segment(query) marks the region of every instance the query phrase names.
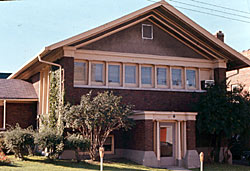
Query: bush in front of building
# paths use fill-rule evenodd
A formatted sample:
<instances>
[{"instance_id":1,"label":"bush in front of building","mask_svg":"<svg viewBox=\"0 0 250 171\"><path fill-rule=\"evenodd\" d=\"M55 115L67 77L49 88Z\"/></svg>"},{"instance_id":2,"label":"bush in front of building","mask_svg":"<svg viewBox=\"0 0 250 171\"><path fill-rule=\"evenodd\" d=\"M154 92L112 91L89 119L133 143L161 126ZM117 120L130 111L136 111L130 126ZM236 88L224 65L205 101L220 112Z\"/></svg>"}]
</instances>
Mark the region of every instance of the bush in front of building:
<instances>
[{"instance_id":1,"label":"bush in front of building","mask_svg":"<svg viewBox=\"0 0 250 171\"><path fill-rule=\"evenodd\" d=\"M12 127L5 132L4 135L4 144L5 146L8 150L8 152L13 152L16 158L18 158L22 160L24 159L24 155L27 154L33 154L34 146L35 148L34 139L34 132L32 129L32 127L26 128L28 129L22 129L18 124L14 127Z\"/></svg>"},{"instance_id":2,"label":"bush in front of building","mask_svg":"<svg viewBox=\"0 0 250 171\"><path fill-rule=\"evenodd\" d=\"M75 151L75 155L77 162L81 162L80 161L79 151L82 151L83 152L88 150L90 146L90 144L89 140L85 139L82 135L78 134L70 134L72 135L68 135L65 140L65 147L66 149L70 149Z\"/></svg>"},{"instance_id":3,"label":"bush in front of building","mask_svg":"<svg viewBox=\"0 0 250 171\"><path fill-rule=\"evenodd\" d=\"M50 159L54 159L58 158L63 151L64 147L63 140L63 136L60 134L54 129L44 129L37 133L35 135L35 143L41 150L45 151L45 156L49 158Z\"/></svg>"}]
</instances>

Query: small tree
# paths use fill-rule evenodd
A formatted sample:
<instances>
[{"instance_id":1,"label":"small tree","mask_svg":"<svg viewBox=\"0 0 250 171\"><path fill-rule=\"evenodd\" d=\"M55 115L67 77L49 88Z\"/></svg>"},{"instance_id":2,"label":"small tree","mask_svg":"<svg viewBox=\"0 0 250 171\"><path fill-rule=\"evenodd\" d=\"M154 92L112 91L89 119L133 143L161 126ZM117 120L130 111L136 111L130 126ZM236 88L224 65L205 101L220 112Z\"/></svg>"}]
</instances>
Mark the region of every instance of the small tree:
<instances>
[{"instance_id":1,"label":"small tree","mask_svg":"<svg viewBox=\"0 0 250 171\"><path fill-rule=\"evenodd\" d=\"M213 142L211 142L213 148L213 152L212 156L214 157L215 162L219 162L219 154L222 143L222 137L226 141L227 149L230 150L231 146L231 141L232 137L236 134L240 134L241 133L248 128L249 123L250 119L250 113L249 92L242 92L243 88L233 91L227 91L225 87L226 86L216 85L207 89L207 93L202 96L201 97L197 106L198 108L199 114L197 117L197 129L199 134L208 134L213 136ZM226 161L228 157L224 156Z\"/></svg>"},{"instance_id":2,"label":"small tree","mask_svg":"<svg viewBox=\"0 0 250 171\"><path fill-rule=\"evenodd\" d=\"M121 103L122 97L116 96L111 92L98 93L98 95L91 99L92 94L90 91L87 95L83 95L81 99L80 105L75 105L70 107L69 105L66 106L64 112L66 126L75 129L81 133L85 138L89 139L90 143L89 153L91 160L96 160L98 147L103 147L104 143L109 135L112 131L117 130L121 128L127 129L131 128L132 124L132 120L128 117L132 115L132 110L130 105L126 105Z\"/></svg>"}]
</instances>

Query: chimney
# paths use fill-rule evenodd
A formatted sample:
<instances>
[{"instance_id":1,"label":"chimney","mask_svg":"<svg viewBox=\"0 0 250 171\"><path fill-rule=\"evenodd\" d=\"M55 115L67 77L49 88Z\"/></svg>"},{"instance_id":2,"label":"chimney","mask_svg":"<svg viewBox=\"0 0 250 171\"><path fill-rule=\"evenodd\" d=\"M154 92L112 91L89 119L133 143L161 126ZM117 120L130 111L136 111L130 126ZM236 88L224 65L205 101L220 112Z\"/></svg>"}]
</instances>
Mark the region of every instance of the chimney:
<instances>
[{"instance_id":1,"label":"chimney","mask_svg":"<svg viewBox=\"0 0 250 171\"><path fill-rule=\"evenodd\" d=\"M215 36L220 40L223 42L224 42L224 33L222 31L218 31Z\"/></svg>"}]
</instances>

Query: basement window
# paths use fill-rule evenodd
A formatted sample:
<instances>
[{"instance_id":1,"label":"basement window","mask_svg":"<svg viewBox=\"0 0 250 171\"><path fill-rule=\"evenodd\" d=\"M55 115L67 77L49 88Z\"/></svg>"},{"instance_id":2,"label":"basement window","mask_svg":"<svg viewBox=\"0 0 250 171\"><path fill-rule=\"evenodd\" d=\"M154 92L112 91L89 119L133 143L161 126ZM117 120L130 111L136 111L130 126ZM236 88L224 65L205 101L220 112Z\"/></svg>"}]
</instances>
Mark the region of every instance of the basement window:
<instances>
[{"instance_id":1,"label":"basement window","mask_svg":"<svg viewBox=\"0 0 250 171\"><path fill-rule=\"evenodd\" d=\"M146 24L142 24L142 39L153 39L153 26L151 25Z\"/></svg>"}]
</instances>

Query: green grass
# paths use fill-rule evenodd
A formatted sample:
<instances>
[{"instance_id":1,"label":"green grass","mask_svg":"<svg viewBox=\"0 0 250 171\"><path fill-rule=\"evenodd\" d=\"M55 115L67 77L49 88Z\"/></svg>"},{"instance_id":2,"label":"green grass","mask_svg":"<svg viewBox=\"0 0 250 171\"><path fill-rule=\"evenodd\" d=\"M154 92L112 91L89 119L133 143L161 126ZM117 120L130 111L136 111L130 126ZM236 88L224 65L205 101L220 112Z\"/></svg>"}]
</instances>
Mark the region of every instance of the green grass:
<instances>
[{"instance_id":1,"label":"green grass","mask_svg":"<svg viewBox=\"0 0 250 171\"><path fill-rule=\"evenodd\" d=\"M14 156L7 156L11 159L12 163L13 164L6 166L0 166L0 170L3 171L13 171L17 170L28 171L62 171L66 170L79 171L95 171L100 170L99 163L100 162L83 161L79 163L74 162L76 161L64 160L58 160L52 161L48 160L44 157L38 156L31 157L27 157L25 161L20 161L15 159ZM158 169L146 167L132 162L124 159L116 159L118 160L114 160L104 161L104 170L107 171L121 171L119 170L126 171L166 171L166 169Z\"/></svg>"},{"instance_id":2,"label":"green grass","mask_svg":"<svg viewBox=\"0 0 250 171\"><path fill-rule=\"evenodd\" d=\"M233 165L224 164L207 164L209 165L205 165L204 170L205 171L250 171L250 166ZM200 169L191 169L194 171L200 171Z\"/></svg>"}]
</instances>

